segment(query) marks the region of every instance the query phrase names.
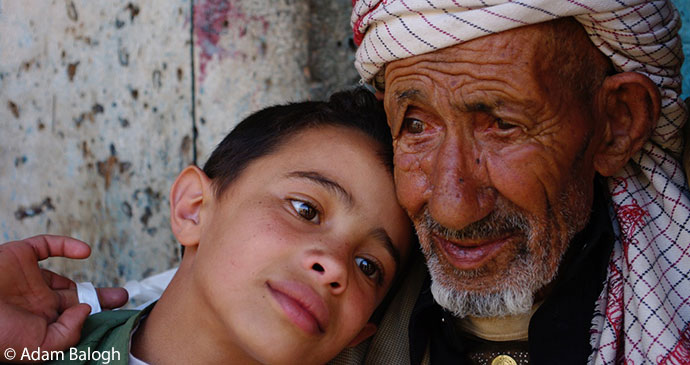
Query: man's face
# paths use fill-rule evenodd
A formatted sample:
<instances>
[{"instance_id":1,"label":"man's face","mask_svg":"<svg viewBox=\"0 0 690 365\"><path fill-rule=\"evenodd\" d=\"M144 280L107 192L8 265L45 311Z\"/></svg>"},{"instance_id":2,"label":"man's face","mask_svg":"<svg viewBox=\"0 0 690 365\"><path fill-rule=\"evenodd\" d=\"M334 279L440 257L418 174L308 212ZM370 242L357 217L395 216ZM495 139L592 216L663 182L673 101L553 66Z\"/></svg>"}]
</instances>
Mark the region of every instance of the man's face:
<instances>
[{"instance_id":1,"label":"man's face","mask_svg":"<svg viewBox=\"0 0 690 365\"><path fill-rule=\"evenodd\" d=\"M394 139L395 159L395 177L398 199L414 222L433 278L432 290L437 301L458 315L492 316L523 312L530 310L534 293L552 280L572 236L584 227L588 218L594 178L593 155L601 133L594 125L588 105L557 80L558 65L544 65L540 60L549 49L544 47L540 27L531 26L481 38L428 54L392 62L386 67L384 103Z\"/></svg>"},{"instance_id":2,"label":"man's face","mask_svg":"<svg viewBox=\"0 0 690 365\"><path fill-rule=\"evenodd\" d=\"M360 332L390 287L397 270L408 254L412 230L407 217L397 202L392 179L384 167L371 140L363 134L346 128L322 127L299 132L276 151L251 163L223 195L202 212L203 231L194 263L194 277L201 289L201 296L211 309L210 318L216 318L209 326L219 331L219 338L230 338L225 345L262 363L324 363L338 353Z\"/></svg>"}]
</instances>

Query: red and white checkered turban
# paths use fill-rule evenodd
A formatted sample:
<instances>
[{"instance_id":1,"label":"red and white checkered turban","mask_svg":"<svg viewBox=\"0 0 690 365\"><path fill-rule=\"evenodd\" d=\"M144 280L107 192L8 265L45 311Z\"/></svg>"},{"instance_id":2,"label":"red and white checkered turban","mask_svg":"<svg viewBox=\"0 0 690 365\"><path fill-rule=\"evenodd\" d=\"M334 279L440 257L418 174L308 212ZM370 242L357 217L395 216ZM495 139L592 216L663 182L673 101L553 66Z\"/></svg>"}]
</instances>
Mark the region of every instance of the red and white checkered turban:
<instances>
[{"instance_id":1,"label":"red and white checkered turban","mask_svg":"<svg viewBox=\"0 0 690 365\"><path fill-rule=\"evenodd\" d=\"M662 97L660 118L651 138L620 172L607 180L612 199L611 218L617 236L609 266L607 284L599 299L593 323L591 340L594 350L590 363L613 364L623 360L631 364L690 364L690 194L679 159L683 146L681 128L687 119L687 111L680 97L682 52L678 30L680 26L679 14L669 0L648 1L636 0L386 0L353 0L352 24L358 47L355 65L365 82L381 82L381 71L388 62L430 52L487 35L526 25L572 16L584 27L593 44L610 59L618 72L637 72L648 76L658 87Z\"/></svg>"}]
</instances>

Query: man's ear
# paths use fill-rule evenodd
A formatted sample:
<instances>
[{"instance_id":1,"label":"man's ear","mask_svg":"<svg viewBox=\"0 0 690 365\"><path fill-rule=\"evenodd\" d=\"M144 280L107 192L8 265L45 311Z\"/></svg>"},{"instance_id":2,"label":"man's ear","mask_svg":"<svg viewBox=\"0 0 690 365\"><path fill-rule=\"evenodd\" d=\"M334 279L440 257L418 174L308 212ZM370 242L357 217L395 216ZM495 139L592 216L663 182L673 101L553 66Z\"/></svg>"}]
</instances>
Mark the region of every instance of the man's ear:
<instances>
[{"instance_id":1,"label":"man's ear","mask_svg":"<svg viewBox=\"0 0 690 365\"><path fill-rule=\"evenodd\" d=\"M374 335L377 330L377 326L369 321L364 327L357 335L347 346L348 347L354 347L361 343L361 342Z\"/></svg>"},{"instance_id":2,"label":"man's ear","mask_svg":"<svg viewBox=\"0 0 690 365\"><path fill-rule=\"evenodd\" d=\"M176 179L171 188L170 197L171 225L173 233L179 242L186 247L195 245L199 243L201 232L201 214L202 204L205 199L210 199L213 193L210 179L205 174L202 170L195 166L189 166L182 171Z\"/></svg>"},{"instance_id":3,"label":"man's ear","mask_svg":"<svg viewBox=\"0 0 690 365\"><path fill-rule=\"evenodd\" d=\"M602 176L611 176L622 168L634 154L640 150L642 146L649 138L659 118L660 108L660 96L657 86L647 77L641 74L633 72L617 73L606 78L596 95L596 99L598 115L598 123L605 122L602 142L594 157L594 167Z\"/></svg>"}]
</instances>

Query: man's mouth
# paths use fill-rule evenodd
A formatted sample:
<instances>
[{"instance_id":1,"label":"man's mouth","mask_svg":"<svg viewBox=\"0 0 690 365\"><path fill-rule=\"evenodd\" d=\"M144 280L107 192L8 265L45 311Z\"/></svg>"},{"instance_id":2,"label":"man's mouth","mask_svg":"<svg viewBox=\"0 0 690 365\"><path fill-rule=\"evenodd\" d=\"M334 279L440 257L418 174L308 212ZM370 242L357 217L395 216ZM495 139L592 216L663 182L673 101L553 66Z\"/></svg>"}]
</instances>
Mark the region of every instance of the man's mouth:
<instances>
[{"instance_id":1,"label":"man's mouth","mask_svg":"<svg viewBox=\"0 0 690 365\"><path fill-rule=\"evenodd\" d=\"M282 309L289 320L299 328L310 335L316 335L323 334L328 326L329 318L329 311L322 298L310 287L299 282L291 281L266 282L266 284L270 292Z\"/></svg>"},{"instance_id":2,"label":"man's mouth","mask_svg":"<svg viewBox=\"0 0 690 365\"><path fill-rule=\"evenodd\" d=\"M512 235L508 234L494 238L477 241L452 241L435 234L431 234L432 239L438 246L448 261L456 268L463 271L476 270L495 257L507 243L511 241Z\"/></svg>"}]
</instances>

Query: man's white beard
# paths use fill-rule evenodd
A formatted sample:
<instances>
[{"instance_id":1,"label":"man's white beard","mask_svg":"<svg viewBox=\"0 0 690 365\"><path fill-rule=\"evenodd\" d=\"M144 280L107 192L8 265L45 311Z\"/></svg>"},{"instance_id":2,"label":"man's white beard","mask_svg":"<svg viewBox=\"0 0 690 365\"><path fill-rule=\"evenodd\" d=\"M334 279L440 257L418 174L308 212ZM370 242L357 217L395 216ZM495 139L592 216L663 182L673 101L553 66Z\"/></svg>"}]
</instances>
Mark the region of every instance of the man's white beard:
<instances>
[{"instance_id":1,"label":"man's white beard","mask_svg":"<svg viewBox=\"0 0 690 365\"><path fill-rule=\"evenodd\" d=\"M456 317L464 317L469 315L479 317L497 317L520 314L529 312L533 306L534 294L539 288L551 281L550 278L539 278L533 270L518 270L521 272L506 274L512 276L511 283L506 283L496 291L490 292L477 292L457 289L449 286L445 281L438 258L434 252L431 256L427 255L427 264L432 277L431 291L435 300L440 306L449 311ZM528 268L528 264L520 262L515 264Z\"/></svg>"},{"instance_id":2,"label":"man's white beard","mask_svg":"<svg viewBox=\"0 0 690 365\"><path fill-rule=\"evenodd\" d=\"M550 233L558 230L553 221L545 221L533 217L529 219L510 202L502 201L493 217L460 231L450 230L439 225L430 215L426 209L414 223L432 280L431 291L436 302L457 317L473 316L478 317L498 317L528 313L533 306L535 293L548 284L555 278L561 260L572 237L585 226L589 215L588 210L580 206L575 206L561 210L560 214L570 225L564 228L565 236L555 237ZM441 263L437 249L431 238L432 232L446 237L479 236L505 230L509 231L517 229L527 235L517 250L517 254L486 290L471 290L463 288L457 283L474 281L487 274L481 269L466 271L457 269L447 262ZM587 202L579 193L574 193L583 202ZM565 194L561 199L564 204L566 200Z\"/></svg>"}]
</instances>

